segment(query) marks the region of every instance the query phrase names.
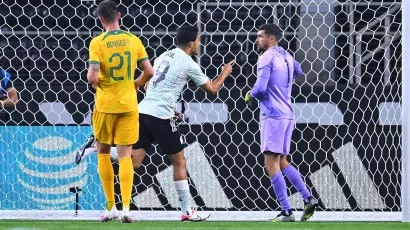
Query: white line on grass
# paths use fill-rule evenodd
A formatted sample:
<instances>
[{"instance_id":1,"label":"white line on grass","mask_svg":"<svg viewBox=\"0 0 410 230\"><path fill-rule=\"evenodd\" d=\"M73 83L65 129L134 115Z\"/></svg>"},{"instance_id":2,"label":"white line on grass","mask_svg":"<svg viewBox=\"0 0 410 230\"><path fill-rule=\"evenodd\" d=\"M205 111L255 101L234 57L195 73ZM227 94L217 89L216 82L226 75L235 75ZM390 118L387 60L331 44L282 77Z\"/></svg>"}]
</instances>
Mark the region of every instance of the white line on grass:
<instances>
[{"instance_id":1,"label":"white line on grass","mask_svg":"<svg viewBox=\"0 0 410 230\"><path fill-rule=\"evenodd\" d=\"M206 230L211 229L208 227L168 227L164 228L162 227L155 227L156 230ZM150 227L139 227L134 225L138 224L128 224L126 225L119 225L115 226L115 229L130 229L134 226L139 230L152 230L152 228ZM212 227L212 229L219 230L242 230L255 229L255 225L251 227L228 227L230 228L222 227ZM270 230L274 228L276 230L289 230L289 228L279 228L275 227L275 223L274 225L273 223L271 227L262 227L264 228L257 227L258 230ZM83 226L84 228L89 229L103 229L107 227L109 227L102 224L103 225L95 226ZM39 230L44 228L5 228L8 230ZM62 229L78 229L79 226L61 226ZM308 228L292 228L290 229L305 230L312 230L314 229ZM60 222L52 222L55 223L62 223ZM49 227L53 227L55 226L51 226Z\"/></svg>"}]
</instances>

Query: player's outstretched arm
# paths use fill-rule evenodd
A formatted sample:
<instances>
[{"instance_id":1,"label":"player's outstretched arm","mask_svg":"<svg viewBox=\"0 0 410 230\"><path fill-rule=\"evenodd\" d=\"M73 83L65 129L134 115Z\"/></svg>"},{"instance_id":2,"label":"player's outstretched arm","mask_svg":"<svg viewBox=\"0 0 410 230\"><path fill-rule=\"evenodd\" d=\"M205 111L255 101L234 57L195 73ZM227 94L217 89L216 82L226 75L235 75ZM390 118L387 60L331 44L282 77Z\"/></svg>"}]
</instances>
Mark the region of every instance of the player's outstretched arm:
<instances>
[{"instance_id":1,"label":"player's outstretched arm","mask_svg":"<svg viewBox=\"0 0 410 230\"><path fill-rule=\"evenodd\" d=\"M232 66L235 60L232 60L226 65L222 67L222 71L220 75L214 80L212 81L209 80L204 84L200 87L208 93L214 95L216 95L222 86L226 78L231 74L232 70Z\"/></svg>"},{"instance_id":2,"label":"player's outstretched arm","mask_svg":"<svg viewBox=\"0 0 410 230\"><path fill-rule=\"evenodd\" d=\"M141 62L141 66L142 70L143 70L141 74L134 82L136 89L137 89L141 86L145 85L145 83L149 81L154 74L154 70L149 60L145 60Z\"/></svg>"}]
</instances>

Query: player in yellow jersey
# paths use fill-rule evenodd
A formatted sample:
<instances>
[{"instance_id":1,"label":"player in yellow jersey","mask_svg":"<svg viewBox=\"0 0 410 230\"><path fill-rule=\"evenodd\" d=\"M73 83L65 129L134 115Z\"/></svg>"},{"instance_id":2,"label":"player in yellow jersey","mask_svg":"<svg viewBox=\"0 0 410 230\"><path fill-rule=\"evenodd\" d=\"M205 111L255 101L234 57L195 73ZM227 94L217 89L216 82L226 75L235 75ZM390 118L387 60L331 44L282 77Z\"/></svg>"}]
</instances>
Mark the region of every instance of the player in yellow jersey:
<instances>
[{"instance_id":1,"label":"player in yellow jersey","mask_svg":"<svg viewBox=\"0 0 410 230\"><path fill-rule=\"evenodd\" d=\"M94 135L97 141L98 163L98 170L106 197L107 203L107 209L101 220L105 222L118 217L118 213L115 207L114 188L114 174L110 157L110 149L112 144L116 144L119 160L119 176L123 210L121 222L132 223L129 212L134 172L131 157L131 145L136 143L139 137L138 109L136 88L146 83L152 76L154 72L142 43L139 38L127 32L120 30L119 24L120 14L117 9L115 3L109 0L105 0L99 4L97 10L99 18L106 32L92 39L89 50L89 66L87 78L96 90L96 99L92 122L93 122ZM137 63L143 71L140 77L134 81L134 73Z\"/></svg>"}]
</instances>

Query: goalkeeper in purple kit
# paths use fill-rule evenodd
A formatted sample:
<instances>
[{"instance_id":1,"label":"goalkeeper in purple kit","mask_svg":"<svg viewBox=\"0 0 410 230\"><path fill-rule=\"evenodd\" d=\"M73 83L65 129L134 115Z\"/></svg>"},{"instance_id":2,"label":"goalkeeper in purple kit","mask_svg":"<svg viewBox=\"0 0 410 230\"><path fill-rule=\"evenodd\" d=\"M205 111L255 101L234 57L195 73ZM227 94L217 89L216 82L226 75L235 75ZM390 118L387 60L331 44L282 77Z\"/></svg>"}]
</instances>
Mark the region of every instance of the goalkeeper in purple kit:
<instances>
[{"instance_id":1,"label":"goalkeeper in purple kit","mask_svg":"<svg viewBox=\"0 0 410 230\"><path fill-rule=\"evenodd\" d=\"M256 41L259 49L264 53L259 57L257 65L257 80L252 90L248 92L245 97L245 101L250 102L254 97L260 101L260 118L261 150L264 155L265 167L269 175L276 196L281 206L282 212L272 221L276 222L291 222L295 221L287 194L287 190L284 177L285 175L301 195L305 204L303 215L300 221L306 221L313 215L315 210L318 205L318 201L312 197L298 171L287 161L286 156L289 154L292 134L295 125L293 107L291 101L291 92L293 79L302 73L299 63L285 50L282 47L278 46L278 42L282 36L282 31L277 25L271 24L266 24L259 27Z\"/></svg>"}]
</instances>

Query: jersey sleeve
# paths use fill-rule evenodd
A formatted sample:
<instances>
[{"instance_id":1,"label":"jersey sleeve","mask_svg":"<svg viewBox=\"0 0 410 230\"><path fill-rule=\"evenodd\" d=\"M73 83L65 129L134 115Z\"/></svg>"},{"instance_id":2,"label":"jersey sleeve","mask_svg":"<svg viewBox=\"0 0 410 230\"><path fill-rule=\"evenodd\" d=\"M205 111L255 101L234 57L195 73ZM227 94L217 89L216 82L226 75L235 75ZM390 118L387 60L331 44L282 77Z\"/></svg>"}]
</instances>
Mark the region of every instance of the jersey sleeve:
<instances>
[{"instance_id":1,"label":"jersey sleeve","mask_svg":"<svg viewBox=\"0 0 410 230\"><path fill-rule=\"evenodd\" d=\"M258 67L257 76L257 80L250 94L252 95L250 96L259 99L257 100L262 100L263 98L263 96L267 88L268 83L270 78L271 70L271 65L269 64L265 64L267 65L259 66Z\"/></svg>"},{"instance_id":2,"label":"jersey sleeve","mask_svg":"<svg viewBox=\"0 0 410 230\"><path fill-rule=\"evenodd\" d=\"M258 60L257 67L257 80L251 92L251 97L257 98L259 100L263 99L263 96L267 88L271 73L273 69L272 61L274 61L274 59L273 54L268 53L264 53Z\"/></svg>"},{"instance_id":3,"label":"jersey sleeve","mask_svg":"<svg viewBox=\"0 0 410 230\"><path fill-rule=\"evenodd\" d=\"M98 52L98 42L95 38L91 40L89 48L89 64L100 64L101 61L100 56Z\"/></svg>"},{"instance_id":4,"label":"jersey sleeve","mask_svg":"<svg viewBox=\"0 0 410 230\"><path fill-rule=\"evenodd\" d=\"M140 66L140 64L142 61L149 60L146 50L141 41L137 36L136 40L137 44L137 53L138 51L137 58L137 66Z\"/></svg>"},{"instance_id":5,"label":"jersey sleeve","mask_svg":"<svg viewBox=\"0 0 410 230\"><path fill-rule=\"evenodd\" d=\"M202 71L200 67L197 63L193 62L189 66L187 72L189 78L193 80L197 86L200 86L206 83L209 79Z\"/></svg>"}]
</instances>

